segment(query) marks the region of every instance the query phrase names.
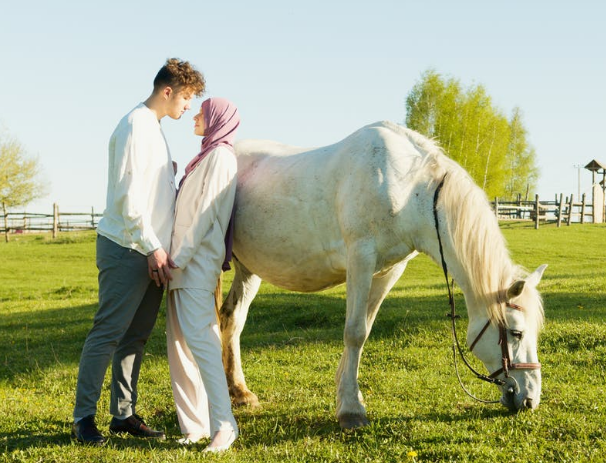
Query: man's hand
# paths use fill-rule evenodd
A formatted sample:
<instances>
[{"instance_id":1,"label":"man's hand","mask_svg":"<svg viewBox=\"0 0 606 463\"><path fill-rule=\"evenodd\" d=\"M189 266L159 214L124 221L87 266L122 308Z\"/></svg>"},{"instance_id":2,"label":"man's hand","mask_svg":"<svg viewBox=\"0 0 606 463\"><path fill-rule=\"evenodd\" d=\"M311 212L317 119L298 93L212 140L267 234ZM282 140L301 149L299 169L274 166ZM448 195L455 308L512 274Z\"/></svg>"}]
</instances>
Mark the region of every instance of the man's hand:
<instances>
[{"instance_id":1,"label":"man's hand","mask_svg":"<svg viewBox=\"0 0 606 463\"><path fill-rule=\"evenodd\" d=\"M177 268L177 267L169 255L165 252L163 248L159 248L147 257L148 263L148 272L151 279L154 280L158 287L167 285L168 281L172 279L170 268Z\"/></svg>"}]
</instances>

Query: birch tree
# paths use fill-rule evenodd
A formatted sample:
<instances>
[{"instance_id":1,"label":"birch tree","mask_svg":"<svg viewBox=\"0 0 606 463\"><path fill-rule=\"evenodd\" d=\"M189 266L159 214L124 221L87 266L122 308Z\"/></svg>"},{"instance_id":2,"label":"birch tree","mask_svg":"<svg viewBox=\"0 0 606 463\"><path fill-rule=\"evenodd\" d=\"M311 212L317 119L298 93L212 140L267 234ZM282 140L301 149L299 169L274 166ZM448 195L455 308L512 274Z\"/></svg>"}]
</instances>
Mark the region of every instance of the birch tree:
<instances>
[{"instance_id":1,"label":"birch tree","mask_svg":"<svg viewBox=\"0 0 606 463\"><path fill-rule=\"evenodd\" d=\"M511 195L511 191L524 182L532 189L536 183L537 170L535 166L534 150L529 151L523 146L514 147L512 142L513 130L511 124L516 123L516 135L525 140L526 132L519 118L511 121L494 105L490 96L482 85L476 84L464 89L459 81L453 78L443 78L435 70L428 70L422 74L420 81L415 84L406 101L406 125L438 141L446 153L465 168L476 182L482 187L489 197ZM515 169L515 179L511 174Z\"/></svg>"},{"instance_id":2,"label":"birch tree","mask_svg":"<svg viewBox=\"0 0 606 463\"><path fill-rule=\"evenodd\" d=\"M519 194L527 200L529 193L534 190L538 181L539 171L536 165L536 153L534 148L530 144L527 139L527 131L523 124L521 111L517 106L513 111L509 121L510 131L510 135L508 147L506 193L508 197L513 199Z\"/></svg>"}]
</instances>

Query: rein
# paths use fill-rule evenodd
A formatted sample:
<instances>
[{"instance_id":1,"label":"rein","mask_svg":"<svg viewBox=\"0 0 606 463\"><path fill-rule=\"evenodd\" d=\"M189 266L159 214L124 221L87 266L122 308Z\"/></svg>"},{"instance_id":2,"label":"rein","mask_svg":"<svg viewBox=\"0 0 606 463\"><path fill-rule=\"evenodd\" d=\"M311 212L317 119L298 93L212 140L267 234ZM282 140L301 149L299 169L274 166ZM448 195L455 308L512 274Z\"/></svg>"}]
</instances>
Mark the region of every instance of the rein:
<instances>
[{"instance_id":1,"label":"rein","mask_svg":"<svg viewBox=\"0 0 606 463\"><path fill-rule=\"evenodd\" d=\"M473 368L466 358L459 342L457 335L455 321L457 317L455 308L454 293L454 279L451 286L448 280L448 270L444 255L442 242L440 234L437 207L440 192L445 182L447 172L436 189L433 200L433 214L438 241L442 267L448 291L449 303L451 311L447 316L451 319L451 329L453 337L453 344L452 348L455 371L460 385L464 392L472 398L483 403L499 403L499 400L486 400L476 397L466 389L461 379L458 368L456 352L458 351L462 360L469 370L479 379L498 386L507 386L507 394L514 394L518 386L514 378L509 375L509 370L540 369L541 363L512 363L507 340L507 329L503 323L499 321L499 344L501 348L502 367L489 375L482 374ZM470 352L475 346L489 327L492 321L489 319L471 344ZM525 311L522 307L506 301L506 307L516 310ZM505 379L498 379L500 374L504 374Z\"/></svg>"}]
</instances>

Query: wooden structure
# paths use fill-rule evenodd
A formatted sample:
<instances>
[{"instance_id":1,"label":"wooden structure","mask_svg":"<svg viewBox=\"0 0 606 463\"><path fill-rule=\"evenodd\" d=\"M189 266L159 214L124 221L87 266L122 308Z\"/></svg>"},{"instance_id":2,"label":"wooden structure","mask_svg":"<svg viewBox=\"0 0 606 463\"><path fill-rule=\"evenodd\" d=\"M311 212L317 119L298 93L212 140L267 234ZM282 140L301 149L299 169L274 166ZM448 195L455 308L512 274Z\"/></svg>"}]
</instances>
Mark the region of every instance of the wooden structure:
<instances>
[{"instance_id":1,"label":"wooden structure","mask_svg":"<svg viewBox=\"0 0 606 463\"><path fill-rule=\"evenodd\" d=\"M493 205L494 212L499 221L512 220L525 220L533 222L538 230L541 221L555 223L560 227L562 223L569 225L573 223L604 223L606 216L604 208L604 180L599 183L594 183L591 203L588 202L585 193L578 200L572 195L565 197L561 194L555 196L554 200L540 200L537 194L534 200L522 200L520 194L515 201L505 201L495 198ZM53 210L51 214L19 212L9 212L4 216L0 215L0 233L6 233L7 239L9 233L16 234L34 232L51 232L54 239L61 232L91 230L95 229L102 214L95 212L93 208L88 212L60 212L58 204L53 204ZM586 168L594 172L594 181L597 174L605 175L605 166L593 160ZM594 171L588 166L597 167Z\"/></svg>"},{"instance_id":2,"label":"wooden structure","mask_svg":"<svg viewBox=\"0 0 606 463\"><path fill-rule=\"evenodd\" d=\"M606 216L605 206L606 188L606 165L594 159L584 167L592 172L592 201L594 218L594 222L599 223L604 223ZM602 178L601 182L596 181L596 176L602 173Z\"/></svg>"},{"instance_id":3,"label":"wooden structure","mask_svg":"<svg viewBox=\"0 0 606 463\"><path fill-rule=\"evenodd\" d=\"M537 230L541 222L549 222L556 223L559 228L563 222L568 226L572 223L597 223L594 216L593 205L588 203L585 193L581 196L580 200L575 200L574 195L564 198L563 193L556 196L553 201L545 200L540 202L538 194L533 201L525 200L521 200L520 195L516 201L503 201L496 197L492 206L499 221L508 220L524 220L533 221Z\"/></svg>"},{"instance_id":4,"label":"wooden structure","mask_svg":"<svg viewBox=\"0 0 606 463\"><path fill-rule=\"evenodd\" d=\"M3 232L16 234L32 232L51 232L53 238L56 238L59 232L88 230L95 229L102 214L95 212L93 208L88 212L60 212L59 206L55 203L51 214L20 212L9 212L2 218L4 219L0 225L0 232Z\"/></svg>"}]
</instances>

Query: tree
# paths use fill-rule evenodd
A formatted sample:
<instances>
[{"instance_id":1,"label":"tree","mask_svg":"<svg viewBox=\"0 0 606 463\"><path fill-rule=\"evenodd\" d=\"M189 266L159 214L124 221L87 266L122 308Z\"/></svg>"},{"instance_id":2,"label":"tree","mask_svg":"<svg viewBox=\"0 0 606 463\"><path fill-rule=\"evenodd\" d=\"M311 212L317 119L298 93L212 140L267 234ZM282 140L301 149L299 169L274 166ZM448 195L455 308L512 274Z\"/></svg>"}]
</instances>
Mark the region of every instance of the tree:
<instances>
[{"instance_id":1,"label":"tree","mask_svg":"<svg viewBox=\"0 0 606 463\"><path fill-rule=\"evenodd\" d=\"M477 84L464 89L459 81L453 78L445 79L432 69L422 73L421 80L414 85L406 100L406 126L438 141L446 153L465 168L476 182L482 187L489 197L508 195L521 184L527 184L532 189L536 183L537 171L535 164L534 151L530 152L524 147L513 148L512 139L514 132L518 140L525 140L526 131L519 119L509 121L500 110L493 105L491 97L483 86ZM515 171L515 181L511 180L512 166Z\"/></svg>"},{"instance_id":2,"label":"tree","mask_svg":"<svg viewBox=\"0 0 606 463\"><path fill-rule=\"evenodd\" d=\"M15 139L0 133L0 200L4 219L5 241L9 241L7 217L9 208L24 206L33 200L45 196L45 185L40 179L40 165L37 158L28 157L22 145Z\"/></svg>"},{"instance_id":3,"label":"tree","mask_svg":"<svg viewBox=\"0 0 606 463\"><path fill-rule=\"evenodd\" d=\"M430 69L423 74L422 80L415 85L407 97L406 104L407 113L406 122L407 126L431 138L441 136L450 142L455 142L452 137L456 134L452 131L462 102L462 90L458 81L451 79L445 82L435 71Z\"/></svg>"},{"instance_id":4,"label":"tree","mask_svg":"<svg viewBox=\"0 0 606 463\"><path fill-rule=\"evenodd\" d=\"M460 155L458 160L468 171L474 180L482 187L489 197L500 196L504 193L504 178L505 160L509 135L509 129L506 117L497 109L493 106L491 98L480 84L469 88L463 99L462 123L463 129Z\"/></svg>"},{"instance_id":5,"label":"tree","mask_svg":"<svg viewBox=\"0 0 606 463\"><path fill-rule=\"evenodd\" d=\"M507 182L506 187L507 195L511 198L519 194L528 199L528 193L536 188L539 172L536 166L536 154L534 148L527 142L527 132L522 122L522 112L517 106L513 111L509 122L510 128L510 136L508 150Z\"/></svg>"}]
</instances>

